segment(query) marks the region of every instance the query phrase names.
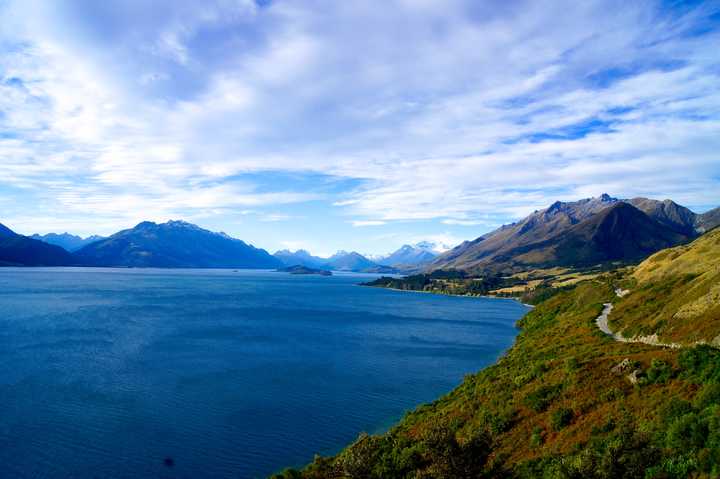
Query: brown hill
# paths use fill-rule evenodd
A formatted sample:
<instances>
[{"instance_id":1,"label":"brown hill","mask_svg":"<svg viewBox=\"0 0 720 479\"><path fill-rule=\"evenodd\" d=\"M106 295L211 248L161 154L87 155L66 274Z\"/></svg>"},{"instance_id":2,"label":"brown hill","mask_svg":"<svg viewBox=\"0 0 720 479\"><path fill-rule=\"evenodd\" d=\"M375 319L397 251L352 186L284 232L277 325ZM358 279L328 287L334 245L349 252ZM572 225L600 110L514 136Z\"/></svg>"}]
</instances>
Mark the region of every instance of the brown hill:
<instances>
[{"instance_id":1,"label":"brown hill","mask_svg":"<svg viewBox=\"0 0 720 479\"><path fill-rule=\"evenodd\" d=\"M441 269L455 269L476 274L491 272L509 273L537 266L582 266L609 261L636 261L662 248L675 245L693 238L706 229L720 222L720 214L697 215L688 209L669 200L660 201L644 198L634 198L630 200L620 200L605 194L597 198L584 199L574 202L557 202L546 209L535 212L519 222L504 226L475 240L466 242L438 257L427 269L431 271ZM613 213L616 224L608 223L609 219L596 216L616 205L630 206L636 213L628 209ZM604 232L591 233L604 220ZM635 220L641 222L635 227L629 223ZM585 226L578 226L588 221Z\"/></svg>"}]
</instances>

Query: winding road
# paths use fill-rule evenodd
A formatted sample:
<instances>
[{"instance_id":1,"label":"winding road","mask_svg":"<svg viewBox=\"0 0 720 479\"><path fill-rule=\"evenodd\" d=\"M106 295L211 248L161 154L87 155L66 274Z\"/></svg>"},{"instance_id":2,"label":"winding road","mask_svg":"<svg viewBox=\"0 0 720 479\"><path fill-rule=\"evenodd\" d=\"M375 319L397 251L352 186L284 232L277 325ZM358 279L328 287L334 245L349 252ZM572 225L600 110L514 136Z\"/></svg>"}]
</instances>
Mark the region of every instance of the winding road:
<instances>
[{"instance_id":1,"label":"winding road","mask_svg":"<svg viewBox=\"0 0 720 479\"><path fill-rule=\"evenodd\" d=\"M658 340L657 333L649 336L637 336L630 338L626 338L620 333L614 333L610 328L608 322L609 315L613 309L613 303L604 303L602 312L596 319L596 324L601 331L615 340L620 342L629 343L639 343L670 348L679 348L682 346L677 343L663 343ZM615 292L618 297L622 297L628 294L629 290L616 289Z\"/></svg>"}]
</instances>

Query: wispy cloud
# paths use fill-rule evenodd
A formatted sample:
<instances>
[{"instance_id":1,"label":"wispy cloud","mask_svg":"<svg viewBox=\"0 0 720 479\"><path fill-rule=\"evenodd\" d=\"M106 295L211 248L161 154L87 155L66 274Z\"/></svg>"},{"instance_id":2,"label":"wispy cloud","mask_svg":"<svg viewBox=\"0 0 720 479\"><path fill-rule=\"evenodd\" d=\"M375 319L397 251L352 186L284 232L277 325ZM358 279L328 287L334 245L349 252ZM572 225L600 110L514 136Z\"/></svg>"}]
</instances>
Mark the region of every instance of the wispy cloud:
<instances>
[{"instance_id":1,"label":"wispy cloud","mask_svg":"<svg viewBox=\"0 0 720 479\"><path fill-rule=\"evenodd\" d=\"M307 2L195 1L115 2L83 3L84 7L48 2L4 2L0 19L0 195L27 198L22 208L7 211L4 216L30 223L63 216L74 225L91 211L91 222L117 225L143 218L236 216L249 209L257 210L256 220L277 221L300 215L337 215L344 226L388 226L394 222L429 221L460 228L492 227L552 202L602 193L670 197L699 209L720 203L720 74L718 5L710 2L687 6L656 2L479 2L467 1ZM264 179L276 171L353 180L353 186L329 194L318 187Z\"/></svg>"},{"instance_id":2,"label":"wispy cloud","mask_svg":"<svg viewBox=\"0 0 720 479\"><path fill-rule=\"evenodd\" d=\"M380 226L385 224L385 222L384 221L372 220L356 220L351 222L351 224L355 227Z\"/></svg>"}]
</instances>

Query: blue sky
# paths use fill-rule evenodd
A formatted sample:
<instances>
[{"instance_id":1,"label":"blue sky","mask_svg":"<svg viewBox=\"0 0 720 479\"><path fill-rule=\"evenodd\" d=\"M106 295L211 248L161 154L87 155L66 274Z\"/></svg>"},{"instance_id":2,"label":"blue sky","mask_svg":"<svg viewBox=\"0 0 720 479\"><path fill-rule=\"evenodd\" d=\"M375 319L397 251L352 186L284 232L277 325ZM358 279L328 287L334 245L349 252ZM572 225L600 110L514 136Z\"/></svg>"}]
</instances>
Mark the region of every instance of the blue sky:
<instances>
[{"instance_id":1,"label":"blue sky","mask_svg":"<svg viewBox=\"0 0 720 479\"><path fill-rule=\"evenodd\" d=\"M184 219L214 230L221 230L268 249L303 247L324 255L341 248L381 254L408 242L432 239L452 243L470 239L554 202L608 193L620 197L671 198L699 212L720 205L720 2L584 1L555 2L428 0L339 1L140 0L0 0L0 221L22 233L69 231L80 234L108 234L146 220Z\"/></svg>"}]
</instances>

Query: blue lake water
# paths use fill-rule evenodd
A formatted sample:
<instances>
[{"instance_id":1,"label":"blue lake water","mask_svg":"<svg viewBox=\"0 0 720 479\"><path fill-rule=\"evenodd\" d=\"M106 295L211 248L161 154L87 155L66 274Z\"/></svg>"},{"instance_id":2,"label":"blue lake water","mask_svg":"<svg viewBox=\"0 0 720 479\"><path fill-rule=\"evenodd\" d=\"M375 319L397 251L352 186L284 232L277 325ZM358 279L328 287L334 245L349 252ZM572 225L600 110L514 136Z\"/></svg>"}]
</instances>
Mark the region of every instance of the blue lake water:
<instances>
[{"instance_id":1,"label":"blue lake water","mask_svg":"<svg viewBox=\"0 0 720 479\"><path fill-rule=\"evenodd\" d=\"M39 269L0 268L0 478L138 478L264 477L284 467L310 462L315 453L332 454L364 432L381 432L408 411L449 391L467 374L491 363L511 345L516 334L514 324L528 309L512 300L452 297L357 287L368 275L298 276L273 272L211 270ZM170 456L173 466L163 463Z\"/></svg>"}]
</instances>

